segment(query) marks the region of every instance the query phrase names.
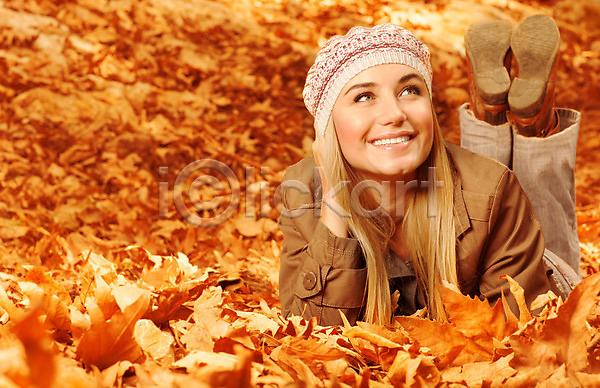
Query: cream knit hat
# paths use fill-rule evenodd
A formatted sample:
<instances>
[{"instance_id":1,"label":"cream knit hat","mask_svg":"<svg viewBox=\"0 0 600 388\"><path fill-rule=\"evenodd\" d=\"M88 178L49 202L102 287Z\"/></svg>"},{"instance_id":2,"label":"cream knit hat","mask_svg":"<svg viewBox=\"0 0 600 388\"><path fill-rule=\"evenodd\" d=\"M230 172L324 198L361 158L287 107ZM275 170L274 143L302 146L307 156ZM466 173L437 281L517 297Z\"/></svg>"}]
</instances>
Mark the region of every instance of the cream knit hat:
<instances>
[{"instance_id":1,"label":"cream knit hat","mask_svg":"<svg viewBox=\"0 0 600 388\"><path fill-rule=\"evenodd\" d=\"M303 92L304 103L309 111L315 118L315 128L323 135L335 103L342 89L347 82L362 71L370 67L382 64L390 64L394 63L407 65L418 71L423 78L431 94L432 72L430 61L430 54L426 45L421 42L409 31L401 27L389 23L369 28L358 26L353 28L345 35L332 37L319 52L313 65L309 70Z\"/></svg>"}]
</instances>

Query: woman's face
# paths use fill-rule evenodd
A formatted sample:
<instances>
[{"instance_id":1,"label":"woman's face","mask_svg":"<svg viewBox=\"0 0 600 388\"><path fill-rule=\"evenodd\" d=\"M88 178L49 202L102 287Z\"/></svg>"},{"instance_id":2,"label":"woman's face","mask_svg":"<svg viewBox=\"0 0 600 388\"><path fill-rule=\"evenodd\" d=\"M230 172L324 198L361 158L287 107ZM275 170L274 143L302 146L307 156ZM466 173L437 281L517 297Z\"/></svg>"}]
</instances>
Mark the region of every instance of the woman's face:
<instances>
[{"instance_id":1,"label":"woman's face","mask_svg":"<svg viewBox=\"0 0 600 388\"><path fill-rule=\"evenodd\" d=\"M368 68L351 79L342 90L333 108L332 115L341 150L348 163L360 173L363 178L379 181L404 181L412 180L415 170L428 158L433 142L433 116L427 86L418 72L409 66L398 64L385 64Z\"/></svg>"}]
</instances>

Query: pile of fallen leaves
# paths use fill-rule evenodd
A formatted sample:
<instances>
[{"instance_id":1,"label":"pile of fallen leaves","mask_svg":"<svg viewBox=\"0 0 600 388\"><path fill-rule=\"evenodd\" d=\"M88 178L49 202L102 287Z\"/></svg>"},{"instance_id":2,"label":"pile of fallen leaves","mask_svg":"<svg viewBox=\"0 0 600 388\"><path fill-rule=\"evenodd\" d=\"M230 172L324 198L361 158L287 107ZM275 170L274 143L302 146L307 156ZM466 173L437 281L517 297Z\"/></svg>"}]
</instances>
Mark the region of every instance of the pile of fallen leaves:
<instances>
[{"instance_id":1,"label":"pile of fallen leaves","mask_svg":"<svg viewBox=\"0 0 600 388\"><path fill-rule=\"evenodd\" d=\"M182 0L48 1L0 1L0 271L0 386L178 385L283 385L300 381L313 385L471 385L597 384L599 327L597 298L600 267L600 37L600 5L597 0L553 2L364 0L317 1ZM333 34L345 33L351 26L393 21L410 29L431 47L434 72L433 98L441 125L448 140L459 142L457 107L469 98L462 36L470 23L481 18L498 17L517 22L528 15L541 12L555 16L562 36L557 95L557 104L583 111L576 168L577 208L585 282L563 303L550 294L535 302L542 313L535 318L522 308L519 320L485 304L447 290L444 295L451 322L442 325L417 316L397 318L392 326L319 327L314 320L282 319L277 294L279 253L283 235L277 229L276 191L286 167L308 155L313 137L312 120L301 102L304 79L319 46ZM212 219L230 208L234 211L210 227L193 221ZM225 181L223 165L234 183ZM221 170L210 169L213 160Z\"/></svg>"},{"instance_id":2,"label":"pile of fallen leaves","mask_svg":"<svg viewBox=\"0 0 600 388\"><path fill-rule=\"evenodd\" d=\"M27 277L2 275L5 290L0 288L0 306L6 313L2 316L0 363L0 384L5 387L32 386L181 386L185 384L215 386L279 386L301 381L310 386L377 386L385 384L419 386L450 384L457 386L532 386L540 382L547 386L597 385L600 381L600 306L596 297L600 291L600 273L588 277L574 290L565 303L550 292L533 301L532 308L543 310L534 317L527 308L521 287L509 277L510 288L520 307L519 320L503 302L492 308L485 302L445 288L441 294L450 320L441 324L420 316L396 317L390 326L380 326L359 322L357 326L319 327L315 318L308 321L296 316L284 321L272 300L251 292L239 279L221 275L211 268L201 269L191 264L185 255L156 256L140 248L131 248L145 266L139 278L134 281L119 273L114 264L99 255L89 252L79 267L79 278L83 286L73 300L69 291L42 268L27 266Z\"/></svg>"}]
</instances>

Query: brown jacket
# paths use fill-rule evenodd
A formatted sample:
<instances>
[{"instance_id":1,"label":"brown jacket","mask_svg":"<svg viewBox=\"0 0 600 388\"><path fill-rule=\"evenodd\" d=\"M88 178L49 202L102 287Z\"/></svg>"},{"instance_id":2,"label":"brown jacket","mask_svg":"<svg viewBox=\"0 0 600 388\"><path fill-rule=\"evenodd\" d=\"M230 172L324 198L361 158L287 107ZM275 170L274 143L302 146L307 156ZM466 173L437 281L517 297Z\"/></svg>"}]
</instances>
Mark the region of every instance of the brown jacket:
<instances>
[{"instance_id":1,"label":"brown jacket","mask_svg":"<svg viewBox=\"0 0 600 388\"><path fill-rule=\"evenodd\" d=\"M487 298L492 304L499 300L502 290L513 310L517 313L516 303L508 291L507 281L498 277L507 273L524 287L526 300L529 304L538 294L546 292L550 287L543 262L544 242L540 224L529 201L513 173L502 164L449 143L448 148L456 173L454 205L458 278L461 290L465 294ZM338 310L342 310L352 324L359 318L364 304L366 277L366 266L357 239L341 238L332 234L319 220L321 189L313 158L309 157L288 168L284 179L285 187L282 191L283 210L279 223L284 235L280 273L280 295L283 315L295 314L306 317L319 316L321 326L342 324ZM411 313L421 305L412 268L390 251L386 264L392 290L399 289L401 294L398 313Z\"/></svg>"}]
</instances>

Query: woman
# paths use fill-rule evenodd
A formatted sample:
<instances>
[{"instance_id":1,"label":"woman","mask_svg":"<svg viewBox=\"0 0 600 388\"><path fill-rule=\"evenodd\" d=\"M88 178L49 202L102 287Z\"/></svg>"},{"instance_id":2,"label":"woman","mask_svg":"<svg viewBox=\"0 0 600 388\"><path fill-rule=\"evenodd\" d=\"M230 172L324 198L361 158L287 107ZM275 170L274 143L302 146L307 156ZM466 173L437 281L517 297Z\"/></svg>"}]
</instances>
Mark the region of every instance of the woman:
<instances>
[{"instance_id":1,"label":"woman","mask_svg":"<svg viewBox=\"0 0 600 388\"><path fill-rule=\"evenodd\" d=\"M314 155L289 168L284 179L283 201L284 209L279 223L285 237L281 256L280 293L283 315L296 314L306 317L318 316L322 325L341 324L340 310L353 322L360 319L379 324L388 322L393 314L408 314L425 305L431 318L444 320L445 314L438 290L439 284L455 285L465 294L487 298L492 304L500 298L506 283L500 276L507 273L525 287L527 303L551 287L544 262L544 238L533 208L514 175L505 165L444 142L431 102L432 74L427 47L406 30L391 23L371 28L355 27L345 35L332 38L319 53L309 72L304 91L304 102L315 119L317 138L313 147ZM392 312L391 292L400 291L397 310ZM508 296L509 303L516 311L516 302Z\"/></svg>"}]
</instances>

